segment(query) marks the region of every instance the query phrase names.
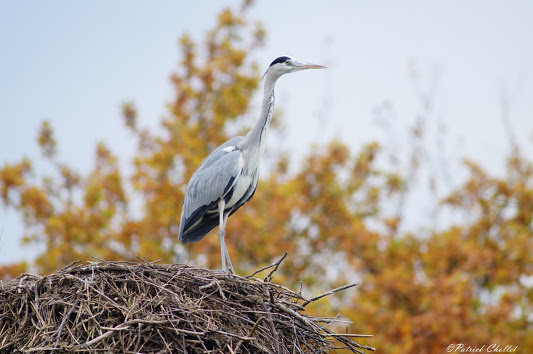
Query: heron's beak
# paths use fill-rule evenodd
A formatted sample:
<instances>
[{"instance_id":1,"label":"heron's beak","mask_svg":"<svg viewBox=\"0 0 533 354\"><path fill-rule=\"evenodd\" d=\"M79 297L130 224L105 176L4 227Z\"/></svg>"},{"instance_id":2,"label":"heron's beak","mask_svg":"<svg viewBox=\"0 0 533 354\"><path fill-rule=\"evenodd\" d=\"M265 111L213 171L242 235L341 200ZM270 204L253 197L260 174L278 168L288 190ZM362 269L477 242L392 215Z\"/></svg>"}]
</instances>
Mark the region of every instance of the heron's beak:
<instances>
[{"instance_id":1,"label":"heron's beak","mask_svg":"<svg viewBox=\"0 0 533 354\"><path fill-rule=\"evenodd\" d=\"M299 62L295 65L298 69L302 70L307 69L323 69L327 67L321 65L308 63Z\"/></svg>"}]
</instances>

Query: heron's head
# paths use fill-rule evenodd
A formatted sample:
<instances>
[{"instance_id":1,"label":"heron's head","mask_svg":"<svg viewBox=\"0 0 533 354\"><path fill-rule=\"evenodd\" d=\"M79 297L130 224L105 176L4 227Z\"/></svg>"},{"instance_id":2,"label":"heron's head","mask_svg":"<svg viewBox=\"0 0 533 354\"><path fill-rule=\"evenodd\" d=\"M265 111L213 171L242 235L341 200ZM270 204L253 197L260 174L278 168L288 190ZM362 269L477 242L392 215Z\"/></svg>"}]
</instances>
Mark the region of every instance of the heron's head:
<instances>
[{"instance_id":1,"label":"heron's head","mask_svg":"<svg viewBox=\"0 0 533 354\"><path fill-rule=\"evenodd\" d=\"M296 58L289 56L280 56L273 61L270 65L265 75L270 74L277 78L284 74L290 73L302 70L311 69L322 69L326 66L302 62L298 61Z\"/></svg>"}]
</instances>

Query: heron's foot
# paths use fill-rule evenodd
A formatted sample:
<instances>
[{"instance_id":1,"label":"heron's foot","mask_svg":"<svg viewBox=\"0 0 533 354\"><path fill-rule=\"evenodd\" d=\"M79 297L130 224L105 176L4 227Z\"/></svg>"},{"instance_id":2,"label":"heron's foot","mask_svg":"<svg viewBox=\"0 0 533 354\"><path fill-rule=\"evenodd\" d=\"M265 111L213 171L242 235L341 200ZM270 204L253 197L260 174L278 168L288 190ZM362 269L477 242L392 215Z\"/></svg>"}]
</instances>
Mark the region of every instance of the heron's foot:
<instances>
[{"instance_id":1,"label":"heron's foot","mask_svg":"<svg viewBox=\"0 0 533 354\"><path fill-rule=\"evenodd\" d=\"M228 267L225 266L227 265L223 263L222 266L222 272L229 274L233 274L234 275L236 274L232 265L230 262Z\"/></svg>"},{"instance_id":2,"label":"heron's foot","mask_svg":"<svg viewBox=\"0 0 533 354\"><path fill-rule=\"evenodd\" d=\"M227 273L230 274L236 274L232 265L231 258L230 260L229 254L226 248L226 261L228 266Z\"/></svg>"},{"instance_id":3,"label":"heron's foot","mask_svg":"<svg viewBox=\"0 0 533 354\"><path fill-rule=\"evenodd\" d=\"M236 274L233 268L231 267L224 267L226 268L222 268L222 272L225 273L229 274L234 275Z\"/></svg>"},{"instance_id":4,"label":"heron's foot","mask_svg":"<svg viewBox=\"0 0 533 354\"><path fill-rule=\"evenodd\" d=\"M233 274L234 275L236 274L231 264L230 264L226 272L229 274Z\"/></svg>"}]
</instances>

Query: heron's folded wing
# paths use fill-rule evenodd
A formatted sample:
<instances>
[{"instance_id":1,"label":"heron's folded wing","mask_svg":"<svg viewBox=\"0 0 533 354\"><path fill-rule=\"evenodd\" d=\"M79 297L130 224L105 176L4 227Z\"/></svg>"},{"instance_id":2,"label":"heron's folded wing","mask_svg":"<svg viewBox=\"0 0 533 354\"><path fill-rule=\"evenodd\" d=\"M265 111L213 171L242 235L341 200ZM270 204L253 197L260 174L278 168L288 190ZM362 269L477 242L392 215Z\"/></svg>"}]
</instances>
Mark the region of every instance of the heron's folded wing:
<instances>
[{"instance_id":1,"label":"heron's folded wing","mask_svg":"<svg viewBox=\"0 0 533 354\"><path fill-rule=\"evenodd\" d=\"M223 155L227 154L227 150L234 150L237 145L243 140L243 136L238 136L230 139L219 146L208 155L202 162L197 169L197 172L205 168L209 167L219 160Z\"/></svg>"},{"instance_id":2,"label":"heron's folded wing","mask_svg":"<svg viewBox=\"0 0 533 354\"><path fill-rule=\"evenodd\" d=\"M242 153L238 150L227 149L226 151L217 149L205 160L210 159L209 164L202 164L193 175L190 180L186 190L181 218L180 225L180 237L186 229L192 225L217 203L219 199L225 195L233 186L241 173L243 165L243 160Z\"/></svg>"}]
</instances>

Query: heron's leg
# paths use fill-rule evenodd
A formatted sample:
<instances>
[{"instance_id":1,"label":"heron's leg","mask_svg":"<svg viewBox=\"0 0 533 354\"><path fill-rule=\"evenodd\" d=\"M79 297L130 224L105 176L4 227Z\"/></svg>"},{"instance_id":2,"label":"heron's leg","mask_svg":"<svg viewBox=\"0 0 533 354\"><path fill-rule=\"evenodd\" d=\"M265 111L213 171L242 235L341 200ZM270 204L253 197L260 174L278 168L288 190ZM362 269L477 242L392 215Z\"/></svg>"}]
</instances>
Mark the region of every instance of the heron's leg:
<instances>
[{"instance_id":1,"label":"heron's leg","mask_svg":"<svg viewBox=\"0 0 533 354\"><path fill-rule=\"evenodd\" d=\"M225 224L224 211L225 203L224 199L220 199L218 203L219 213L219 232L218 232L221 251L222 270L223 272L227 272L226 263L226 256L227 252L224 239L225 235Z\"/></svg>"},{"instance_id":2,"label":"heron's leg","mask_svg":"<svg viewBox=\"0 0 533 354\"><path fill-rule=\"evenodd\" d=\"M233 274L235 274L229 254L229 253L225 244L225 241L224 243L224 247L226 255L226 258L230 272ZM223 221L223 227L225 231L226 220L227 221L229 214L229 212L228 212L224 214Z\"/></svg>"}]
</instances>

